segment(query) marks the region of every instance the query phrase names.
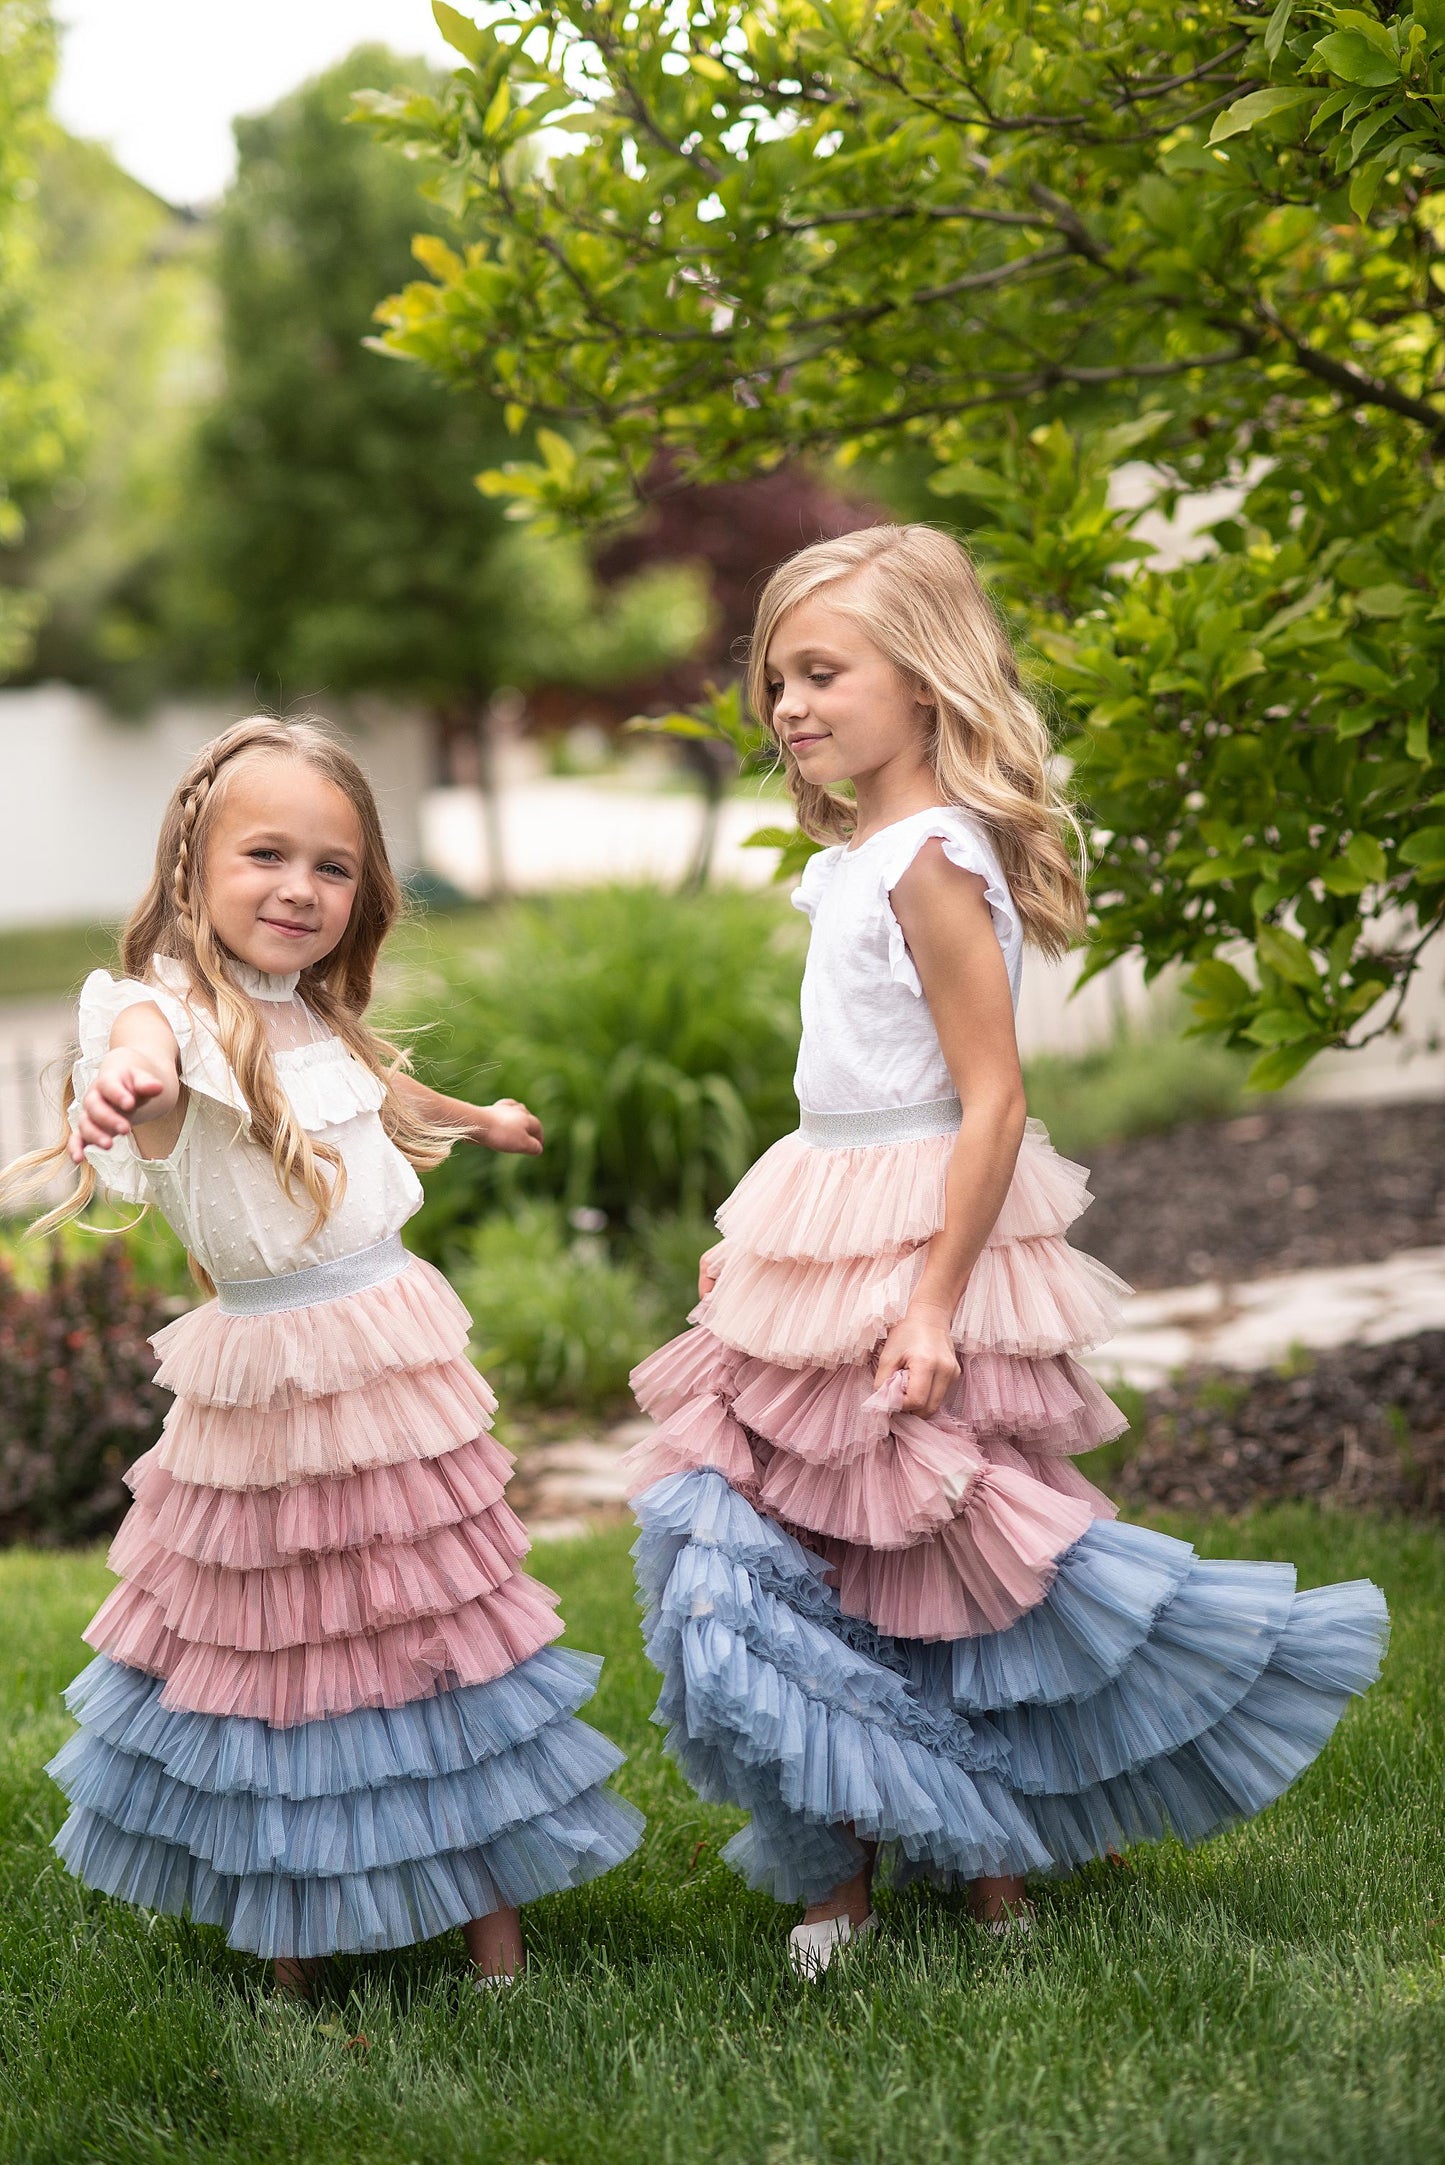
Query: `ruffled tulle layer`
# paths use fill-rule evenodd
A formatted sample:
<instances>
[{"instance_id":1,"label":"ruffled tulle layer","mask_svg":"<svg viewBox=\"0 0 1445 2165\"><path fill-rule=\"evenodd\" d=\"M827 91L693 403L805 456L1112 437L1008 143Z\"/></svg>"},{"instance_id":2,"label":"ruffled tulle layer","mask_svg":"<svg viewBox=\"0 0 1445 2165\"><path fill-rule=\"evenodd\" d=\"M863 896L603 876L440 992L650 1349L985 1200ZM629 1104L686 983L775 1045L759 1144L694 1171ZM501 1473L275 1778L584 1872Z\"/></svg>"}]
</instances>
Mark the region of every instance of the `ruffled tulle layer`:
<instances>
[{"instance_id":1,"label":"ruffled tulle layer","mask_svg":"<svg viewBox=\"0 0 1445 2165\"><path fill-rule=\"evenodd\" d=\"M926 1263L927 1247L839 1262L770 1259L726 1244L715 1288L695 1308L692 1319L741 1352L784 1365L840 1366L861 1363L906 1312ZM1105 1266L1056 1235L983 1248L953 1318L951 1334L959 1349L1029 1358L1079 1351L1112 1336L1127 1287Z\"/></svg>"},{"instance_id":2,"label":"ruffled tulle layer","mask_svg":"<svg viewBox=\"0 0 1445 2165\"><path fill-rule=\"evenodd\" d=\"M378 1467L442 1456L487 1431L497 1406L494 1393L466 1358L381 1375L357 1388L269 1405L222 1406L182 1396L170 1410L155 1452L156 1462L176 1479L217 1488L275 1488L296 1482L341 1477ZM510 1463L499 1450L492 1464L498 1471Z\"/></svg>"},{"instance_id":3,"label":"ruffled tulle layer","mask_svg":"<svg viewBox=\"0 0 1445 2165\"><path fill-rule=\"evenodd\" d=\"M381 1286L311 1308L252 1318L203 1309L160 1334L167 1380L183 1387L160 1442L128 1476L136 1498L110 1553L120 1581L85 1633L99 1654L69 1695L82 1727L51 1767L73 1806L55 1846L87 1883L144 1905L223 1925L235 1946L299 1956L402 1944L497 1908L577 1884L630 1853L641 1819L602 1788L621 1755L576 1717L599 1665L555 1650L557 1598L522 1571L527 1535L502 1496L511 1460L486 1434L495 1400L465 1356L465 1314L439 1275L416 1263Z\"/></svg>"},{"instance_id":4,"label":"ruffled tulle layer","mask_svg":"<svg viewBox=\"0 0 1445 2165\"><path fill-rule=\"evenodd\" d=\"M165 1628L187 1641L258 1653L382 1631L397 1624L456 1610L495 1591L512 1576L529 1545L522 1523L504 1502L457 1525L444 1527L407 1542L387 1542L315 1555L263 1569L237 1570L176 1555L157 1539L137 1506L111 1550L111 1569L123 1570L129 1585L153 1597Z\"/></svg>"},{"instance_id":5,"label":"ruffled tulle layer","mask_svg":"<svg viewBox=\"0 0 1445 2165\"><path fill-rule=\"evenodd\" d=\"M391 1373L452 1361L465 1354L470 1323L467 1311L444 1277L425 1261L413 1256L401 1272L380 1284L341 1299L266 1315L226 1314L214 1302L189 1312L157 1332L151 1342L159 1358L156 1381L179 1397L212 1406L274 1407L359 1389Z\"/></svg>"},{"instance_id":6,"label":"ruffled tulle layer","mask_svg":"<svg viewBox=\"0 0 1445 2165\"><path fill-rule=\"evenodd\" d=\"M1113 1514L1109 1501L1056 1454L1062 1435L1096 1441L1123 1426L1116 1410L1071 1361L1020 1363L1016 1379L1001 1358L966 1362L949 1407L926 1419L897 1412L898 1384L879 1394L867 1367L803 1371L737 1354L699 1327L653 1356L633 1378L640 1401L666 1418L625 1460L634 1494L672 1474L706 1467L719 1473L758 1507L805 1537L835 1567L843 1608L893 1635L941 1639L1001 1629L1033 1609L1051 1585L1056 1562L1095 1517ZM1010 1403L1021 1406L1016 1445L1002 1431ZM971 1425L955 1411L972 1404L986 1411L990 1425ZM1053 1450L1037 1448L1040 1427Z\"/></svg>"},{"instance_id":7,"label":"ruffled tulle layer","mask_svg":"<svg viewBox=\"0 0 1445 2165\"><path fill-rule=\"evenodd\" d=\"M584 1884L625 1860L640 1838L640 1814L604 1789L586 1791L568 1805L510 1830L489 1843L368 1872L323 1878L295 1877L278 1872L242 1877L225 1876L181 1846L126 1832L91 1810L78 1808L69 1816L54 1845L69 1869L87 1885L146 1909L221 1927L234 1947L266 1957L307 1958L408 1946L490 1913Z\"/></svg>"},{"instance_id":8,"label":"ruffled tulle layer","mask_svg":"<svg viewBox=\"0 0 1445 2165\"><path fill-rule=\"evenodd\" d=\"M260 1652L188 1641L168 1627L157 1597L130 1582L112 1592L84 1635L90 1645L119 1661L165 1680L163 1703L179 1710L263 1720L275 1726L290 1726L361 1708L398 1706L449 1683L479 1683L502 1675L558 1637L563 1627L555 1612L557 1595L519 1572L488 1594L446 1613L415 1619L374 1632Z\"/></svg>"},{"instance_id":9,"label":"ruffled tulle layer","mask_svg":"<svg viewBox=\"0 0 1445 2165\"><path fill-rule=\"evenodd\" d=\"M826 1583L827 1566L708 1471L666 1478L639 1498L638 1574L649 1649L664 1678L657 1718L669 1728L669 1748L700 1792L748 1808L753 1824L728 1850L748 1880L784 1899L817 1899L857 1869L860 1853L850 1830L895 1848L901 1868L945 1882L987 1874L1066 1869L1137 1840L1172 1834L1194 1842L1272 1802L1319 1752L1349 1700L1377 1674L1388 1626L1380 1594L1366 1582L1297 1595L1289 1566L1204 1563L1186 1545L1132 1526L1092 1524L1060 1560L1052 1589L1022 1624L952 1647L860 1633ZM792 1650L806 1622L808 1664L800 1670ZM918 1716L948 1725L925 1739ZM834 1640L836 1657L817 1651L817 1639Z\"/></svg>"},{"instance_id":10,"label":"ruffled tulle layer","mask_svg":"<svg viewBox=\"0 0 1445 2165\"><path fill-rule=\"evenodd\" d=\"M346 1477L329 1477L267 1490L221 1489L178 1481L159 1464L154 1450L139 1460L126 1477L140 1510L137 1519L162 1546L177 1555L239 1571L262 1570L311 1554L343 1551L379 1542L405 1543L488 1512L501 1501L513 1459L490 1438L483 1435L436 1459L406 1460ZM131 1523L111 1552L111 1568L123 1575Z\"/></svg>"},{"instance_id":11,"label":"ruffled tulle layer","mask_svg":"<svg viewBox=\"0 0 1445 2165\"><path fill-rule=\"evenodd\" d=\"M893 1255L930 1240L944 1223L946 1171L956 1139L950 1133L911 1142L818 1150L796 1134L784 1137L757 1161L718 1212L720 1231L740 1250L769 1260L796 1259L826 1262ZM1008 1196L990 1237L991 1246L1063 1234L1090 1203L1086 1169L1056 1154L1041 1123L1029 1121Z\"/></svg>"}]
</instances>

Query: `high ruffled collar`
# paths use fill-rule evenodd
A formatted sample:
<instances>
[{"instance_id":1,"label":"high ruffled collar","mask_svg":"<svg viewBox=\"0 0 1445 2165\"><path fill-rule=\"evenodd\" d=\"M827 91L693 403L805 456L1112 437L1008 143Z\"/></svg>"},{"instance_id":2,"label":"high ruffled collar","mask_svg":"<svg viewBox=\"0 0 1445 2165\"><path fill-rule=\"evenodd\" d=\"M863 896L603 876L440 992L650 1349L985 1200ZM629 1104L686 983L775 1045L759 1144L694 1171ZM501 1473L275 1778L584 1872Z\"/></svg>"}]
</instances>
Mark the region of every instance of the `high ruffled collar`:
<instances>
[{"instance_id":1,"label":"high ruffled collar","mask_svg":"<svg viewBox=\"0 0 1445 2165\"><path fill-rule=\"evenodd\" d=\"M238 988L253 999L272 1002L288 1002L296 994L300 972L281 975L261 972L229 955L226 959L227 972ZM190 990L190 976L184 965L174 958L158 955L152 957L151 970L157 982L183 997Z\"/></svg>"},{"instance_id":2,"label":"high ruffled collar","mask_svg":"<svg viewBox=\"0 0 1445 2165\"><path fill-rule=\"evenodd\" d=\"M300 971L281 975L261 972L236 958L227 955L226 966L228 973L239 989L254 999L271 1002L287 1002L294 996L299 982Z\"/></svg>"}]
</instances>

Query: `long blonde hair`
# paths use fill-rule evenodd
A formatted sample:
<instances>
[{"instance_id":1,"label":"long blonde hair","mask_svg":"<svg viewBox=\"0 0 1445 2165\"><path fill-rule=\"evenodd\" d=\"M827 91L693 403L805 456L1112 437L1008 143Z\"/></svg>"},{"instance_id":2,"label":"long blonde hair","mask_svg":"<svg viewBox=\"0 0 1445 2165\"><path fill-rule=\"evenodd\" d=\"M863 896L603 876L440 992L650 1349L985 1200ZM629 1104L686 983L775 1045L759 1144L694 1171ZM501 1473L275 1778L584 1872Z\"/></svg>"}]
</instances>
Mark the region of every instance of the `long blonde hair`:
<instances>
[{"instance_id":1,"label":"long blonde hair","mask_svg":"<svg viewBox=\"0 0 1445 2165\"><path fill-rule=\"evenodd\" d=\"M933 713L927 751L941 799L969 810L988 830L1029 940L1046 954L1061 955L1085 929L1085 892L1069 842L1079 843L1078 824L1051 772L1052 747L1046 723L1022 687L1014 650L966 551L950 536L925 524L874 526L805 547L771 575L758 602L750 652L747 693L757 718L776 737L800 827L820 843L846 840L854 831L857 809L849 800L805 779L773 723L766 657L781 620L800 603L827 588L830 604L853 619L901 673L921 690Z\"/></svg>"},{"instance_id":2,"label":"long blonde hair","mask_svg":"<svg viewBox=\"0 0 1445 2165\"><path fill-rule=\"evenodd\" d=\"M343 792L356 812L362 839L361 864L351 913L341 940L331 953L302 971L297 992L386 1091L381 1118L389 1137L416 1168L425 1169L442 1162L457 1132L422 1120L394 1089L394 1077L408 1066L406 1055L365 1023L379 949L400 912L402 896L388 857L374 794L359 764L343 746L316 725L257 716L237 723L199 750L164 811L151 882L120 936L120 960L124 976L145 981L154 955L168 957L185 967L192 1001L213 1019L217 1038L249 1108L252 1139L270 1151L279 1186L291 1200L309 1199L315 1212L308 1238L324 1224L345 1193L345 1166L333 1145L313 1140L297 1119L279 1082L261 1015L233 980L207 911L204 874L207 841L229 778L242 766L268 756L303 762ZM73 1083L67 1078L62 1099L63 1131L56 1143L17 1160L0 1175L0 1207L42 1190L67 1165ZM74 1190L31 1229L45 1232L83 1211L96 1190L96 1173L83 1160Z\"/></svg>"}]
</instances>

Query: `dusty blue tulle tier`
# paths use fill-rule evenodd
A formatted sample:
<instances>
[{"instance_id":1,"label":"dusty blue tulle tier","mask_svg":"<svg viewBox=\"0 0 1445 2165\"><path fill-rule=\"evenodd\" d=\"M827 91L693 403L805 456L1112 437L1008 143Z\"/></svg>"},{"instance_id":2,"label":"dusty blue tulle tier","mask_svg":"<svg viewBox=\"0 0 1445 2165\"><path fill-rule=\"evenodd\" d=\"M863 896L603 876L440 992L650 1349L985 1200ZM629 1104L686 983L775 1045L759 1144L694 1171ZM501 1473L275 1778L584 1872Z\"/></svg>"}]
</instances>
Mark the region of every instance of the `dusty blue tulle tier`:
<instances>
[{"instance_id":1,"label":"dusty blue tulle tier","mask_svg":"<svg viewBox=\"0 0 1445 2165\"><path fill-rule=\"evenodd\" d=\"M138 1904L223 1926L232 1945L263 1955L309 1956L407 1945L492 1911L580 1885L625 1859L640 1839L642 1815L601 1786L622 1762L622 1753L574 1714L593 1691L600 1662L550 1647L493 1682L456 1689L391 1709L365 1710L280 1730L257 1721L169 1711L160 1705L161 1681L100 1655L66 1694L81 1726L48 1768L73 1805L54 1846L85 1884Z\"/></svg>"},{"instance_id":2,"label":"dusty blue tulle tier","mask_svg":"<svg viewBox=\"0 0 1445 2165\"><path fill-rule=\"evenodd\" d=\"M840 1613L820 1559L745 1502L716 1472L674 1473L635 1502L641 1531L634 1550L649 1653L665 1679L654 1718L668 1727L668 1747L701 1795L747 1808L752 1823L724 1852L749 1882L786 1900L816 1900L857 1869L861 1853L848 1829L895 1849L898 1873L951 1883L978 1876L1070 1869L1092 1857L1168 1833L1194 1843L1272 1803L1321 1750L1349 1701L1377 1676L1389 1627L1382 1597L1368 1581L1297 1593L1292 1566L1201 1560L1187 1544L1140 1527L1098 1521L1064 1556L1046 1599L1006 1631L943 1645L889 1638Z\"/></svg>"}]
</instances>

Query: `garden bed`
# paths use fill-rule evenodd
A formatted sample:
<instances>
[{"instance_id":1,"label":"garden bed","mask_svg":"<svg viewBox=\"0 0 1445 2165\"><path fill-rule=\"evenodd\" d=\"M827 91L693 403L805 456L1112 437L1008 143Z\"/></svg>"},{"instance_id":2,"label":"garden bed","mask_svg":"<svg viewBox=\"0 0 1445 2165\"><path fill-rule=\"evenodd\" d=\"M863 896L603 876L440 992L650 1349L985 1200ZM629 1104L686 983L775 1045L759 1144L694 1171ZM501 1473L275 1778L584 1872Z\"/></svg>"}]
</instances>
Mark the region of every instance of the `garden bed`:
<instances>
[{"instance_id":1,"label":"garden bed","mask_svg":"<svg viewBox=\"0 0 1445 2165\"><path fill-rule=\"evenodd\" d=\"M1278 1105L1226 1121L1192 1124L1098 1148L1091 1157L1091 1186L1097 1199L1076 1230L1076 1243L1102 1259L1138 1289L1168 1287L1208 1278L1249 1279L1283 1271L1384 1259L1402 1249L1445 1243L1445 1104L1425 1102L1358 1106Z\"/></svg>"},{"instance_id":2,"label":"garden bed","mask_svg":"<svg viewBox=\"0 0 1445 2165\"><path fill-rule=\"evenodd\" d=\"M1196 1372L1148 1396L1135 1426L1135 1444L1115 1464L1105 1484L1127 1512L1153 1507L1199 1514L1234 1513L1276 1501L1312 1500L1339 1508L1382 1508L1437 1515L1445 1512L1445 1331L1429 1331L1380 1346L1349 1346L1321 1355L1292 1373Z\"/></svg>"}]
</instances>

